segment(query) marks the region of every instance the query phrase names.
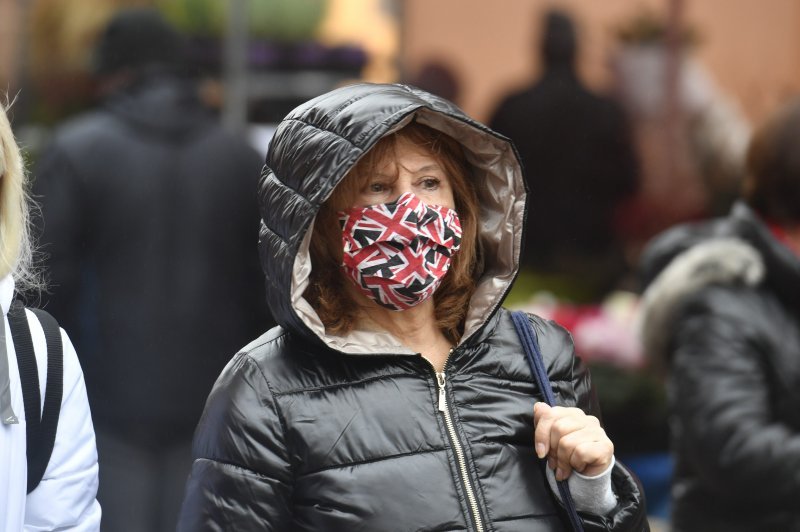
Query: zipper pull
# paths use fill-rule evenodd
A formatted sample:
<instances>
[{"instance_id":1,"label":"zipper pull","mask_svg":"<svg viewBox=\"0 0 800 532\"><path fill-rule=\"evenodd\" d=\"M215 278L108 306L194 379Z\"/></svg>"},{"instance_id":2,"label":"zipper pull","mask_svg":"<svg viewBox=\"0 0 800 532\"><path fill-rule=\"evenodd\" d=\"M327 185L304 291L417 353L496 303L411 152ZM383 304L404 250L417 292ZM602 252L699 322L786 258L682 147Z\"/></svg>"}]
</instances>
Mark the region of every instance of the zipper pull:
<instances>
[{"instance_id":1,"label":"zipper pull","mask_svg":"<svg viewBox=\"0 0 800 532\"><path fill-rule=\"evenodd\" d=\"M438 409L441 413L446 411L445 379L446 379L444 371L436 374L439 391L438 405Z\"/></svg>"}]
</instances>

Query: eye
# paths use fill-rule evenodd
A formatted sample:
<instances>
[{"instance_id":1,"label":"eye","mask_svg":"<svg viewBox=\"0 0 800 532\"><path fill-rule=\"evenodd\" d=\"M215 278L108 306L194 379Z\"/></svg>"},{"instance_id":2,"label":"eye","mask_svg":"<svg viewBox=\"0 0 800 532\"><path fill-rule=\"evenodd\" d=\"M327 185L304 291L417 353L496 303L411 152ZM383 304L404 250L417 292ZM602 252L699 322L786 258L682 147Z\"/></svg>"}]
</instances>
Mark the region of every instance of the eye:
<instances>
[{"instance_id":1,"label":"eye","mask_svg":"<svg viewBox=\"0 0 800 532\"><path fill-rule=\"evenodd\" d=\"M386 183L382 182L372 182L367 185L367 192L375 194L382 193L386 191L388 187L387 187Z\"/></svg>"},{"instance_id":2,"label":"eye","mask_svg":"<svg viewBox=\"0 0 800 532\"><path fill-rule=\"evenodd\" d=\"M442 181L438 178L432 177L425 177L420 180L419 184L424 190L431 191L438 189Z\"/></svg>"}]
</instances>

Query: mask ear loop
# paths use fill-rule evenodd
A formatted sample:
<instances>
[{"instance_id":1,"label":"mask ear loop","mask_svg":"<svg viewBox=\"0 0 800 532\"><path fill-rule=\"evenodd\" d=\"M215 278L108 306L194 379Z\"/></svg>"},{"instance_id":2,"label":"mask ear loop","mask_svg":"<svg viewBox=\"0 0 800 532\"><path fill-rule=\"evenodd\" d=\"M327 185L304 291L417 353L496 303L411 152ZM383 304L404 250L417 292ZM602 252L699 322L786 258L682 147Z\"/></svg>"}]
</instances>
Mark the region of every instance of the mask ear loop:
<instances>
[{"instance_id":1,"label":"mask ear loop","mask_svg":"<svg viewBox=\"0 0 800 532\"><path fill-rule=\"evenodd\" d=\"M8 360L7 339L5 328L5 323L0 326L0 417L3 425L7 425L18 424L18 418L14 412L11 402L10 383L10 373ZM0 305L0 314L5 315L4 311Z\"/></svg>"}]
</instances>

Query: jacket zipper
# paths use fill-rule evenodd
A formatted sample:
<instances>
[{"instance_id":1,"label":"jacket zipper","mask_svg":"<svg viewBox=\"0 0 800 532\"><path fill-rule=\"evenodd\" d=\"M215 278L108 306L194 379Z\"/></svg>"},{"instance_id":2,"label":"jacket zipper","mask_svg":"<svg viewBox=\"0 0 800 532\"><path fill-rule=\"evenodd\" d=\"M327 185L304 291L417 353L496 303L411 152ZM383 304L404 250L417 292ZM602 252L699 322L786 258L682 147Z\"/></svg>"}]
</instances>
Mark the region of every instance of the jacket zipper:
<instances>
[{"instance_id":1,"label":"jacket zipper","mask_svg":"<svg viewBox=\"0 0 800 532\"><path fill-rule=\"evenodd\" d=\"M434 367L434 372L436 377L438 388L438 409L443 415L447 432L456 456L462 482L464 486L470 508L477 532L483 532L484 528L480 514L477 501L467 469L466 458L462 447L454 426L449 406L447 402L445 389L446 381L446 374L443 368L443 372L436 372ZM443 367L444 369L454 349L451 349Z\"/></svg>"}]
</instances>

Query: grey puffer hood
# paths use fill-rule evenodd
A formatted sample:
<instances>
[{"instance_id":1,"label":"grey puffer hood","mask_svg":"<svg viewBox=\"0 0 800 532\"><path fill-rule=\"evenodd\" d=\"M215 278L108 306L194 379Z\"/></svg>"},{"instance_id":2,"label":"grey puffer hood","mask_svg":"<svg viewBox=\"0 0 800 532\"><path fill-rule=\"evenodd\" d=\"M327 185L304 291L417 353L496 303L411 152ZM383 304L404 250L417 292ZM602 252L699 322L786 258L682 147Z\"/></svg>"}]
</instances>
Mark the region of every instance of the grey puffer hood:
<instances>
[{"instance_id":1,"label":"grey puffer hood","mask_svg":"<svg viewBox=\"0 0 800 532\"><path fill-rule=\"evenodd\" d=\"M347 173L381 138L398 130L413 120L443 132L460 142L472 169L472 176L481 204L478 236L483 254L484 269L468 312L462 343L480 329L500 306L517 274L525 215L526 191L517 154L509 140L468 117L451 103L413 87L402 85L357 84L338 89L313 99L294 110L280 123L271 142L259 187L259 201L262 218L259 247L266 283L268 304L276 320L282 327L312 339L317 338L333 349L347 353L413 354L388 333L354 331L345 337L327 335L319 318L303 296L308 284L311 267L308 249L311 231L318 210Z\"/></svg>"},{"instance_id":2,"label":"grey puffer hood","mask_svg":"<svg viewBox=\"0 0 800 532\"><path fill-rule=\"evenodd\" d=\"M763 286L792 306L800 302L800 261L772 236L768 228L748 206L740 202L733 206L730 216L701 223L686 224L669 230L652 241L643 254L642 263L643 283L646 287L642 299L638 325L639 335L646 353L657 360L664 360L670 328L684 299L705 287L714 284L739 284L749 286Z\"/></svg>"}]
</instances>

